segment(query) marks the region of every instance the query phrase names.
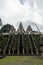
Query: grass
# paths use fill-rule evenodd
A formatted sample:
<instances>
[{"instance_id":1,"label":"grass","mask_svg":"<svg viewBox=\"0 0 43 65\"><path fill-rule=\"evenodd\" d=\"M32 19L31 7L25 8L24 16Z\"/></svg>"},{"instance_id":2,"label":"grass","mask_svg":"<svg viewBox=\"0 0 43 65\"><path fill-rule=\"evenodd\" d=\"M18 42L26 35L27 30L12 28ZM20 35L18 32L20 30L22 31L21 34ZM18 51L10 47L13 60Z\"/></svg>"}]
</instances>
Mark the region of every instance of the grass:
<instances>
[{"instance_id":1,"label":"grass","mask_svg":"<svg viewBox=\"0 0 43 65\"><path fill-rule=\"evenodd\" d=\"M34 56L6 56L5 58L1 59L0 60L0 65L43 65L43 59L38 58Z\"/></svg>"}]
</instances>

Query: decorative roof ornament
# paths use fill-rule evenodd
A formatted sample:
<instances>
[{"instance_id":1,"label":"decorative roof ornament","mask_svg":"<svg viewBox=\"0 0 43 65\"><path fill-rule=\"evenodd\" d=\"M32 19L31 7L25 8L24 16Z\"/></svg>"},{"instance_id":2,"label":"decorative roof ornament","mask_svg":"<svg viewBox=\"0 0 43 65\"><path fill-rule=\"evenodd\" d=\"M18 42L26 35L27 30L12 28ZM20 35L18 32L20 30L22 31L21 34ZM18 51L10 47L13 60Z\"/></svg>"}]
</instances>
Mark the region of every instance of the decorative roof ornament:
<instances>
[{"instance_id":1,"label":"decorative roof ornament","mask_svg":"<svg viewBox=\"0 0 43 65\"><path fill-rule=\"evenodd\" d=\"M27 31L32 31L32 29L30 25L27 27Z\"/></svg>"},{"instance_id":2,"label":"decorative roof ornament","mask_svg":"<svg viewBox=\"0 0 43 65\"><path fill-rule=\"evenodd\" d=\"M23 27L22 23L20 21L19 29L22 29Z\"/></svg>"},{"instance_id":3,"label":"decorative roof ornament","mask_svg":"<svg viewBox=\"0 0 43 65\"><path fill-rule=\"evenodd\" d=\"M23 28L23 26L21 22L20 21L19 30L19 31L21 35L24 29Z\"/></svg>"},{"instance_id":4,"label":"decorative roof ornament","mask_svg":"<svg viewBox=\"0 0 43 65\"><path fill-rule=\"evenodd\" d=\"M15 32L15 28L12 26L10 30L10 34L13 34Z\"/></svg>"}]
</instances>

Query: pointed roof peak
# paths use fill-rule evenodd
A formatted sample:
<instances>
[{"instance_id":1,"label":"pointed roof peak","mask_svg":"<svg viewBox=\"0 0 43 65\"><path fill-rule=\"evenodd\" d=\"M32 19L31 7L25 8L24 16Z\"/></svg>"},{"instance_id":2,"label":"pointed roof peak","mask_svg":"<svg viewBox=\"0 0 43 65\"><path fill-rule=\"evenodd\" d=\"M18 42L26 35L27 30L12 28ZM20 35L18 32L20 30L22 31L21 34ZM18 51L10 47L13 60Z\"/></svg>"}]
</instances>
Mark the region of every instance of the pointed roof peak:
<instances>
[{"instance_id":1,"label":"pointed roof peak","mask_svg":"<svg viewBox=\"0 0 43 65\"><path fill-rule=\"evenodd\" d=\"M20 22L20 25L22 25L22 22Z\"/></svg>"},{"instance_id":2,"label":"pointed roof peak","mask_svg":"<svg viewBox=\"0 0 43 65\"><path fill-rule=\"evenodd\" d=\"M27 29L28 27L28 29L32 27L29 25L28 25Z\"/></svg>"},{"instance_id":3,"label":"pointed roof peak","mask_svg":"<svg viewBox=\"0 0 43 65\"><path fill-rule=\"evenodd\" d=\"M32 30L31 26L29 24L27 28L28 31Z\"/></svg>"},{"instance_id":4,"label":"pointed roof peak","mask_svg":"<svg viewBox=\"0 0 43 65\"><path fill-rule=\"evenodd\" d=\"M20 21L19 28L23 28L23 26L21 22Z\"/></svg>"}]
</instances>

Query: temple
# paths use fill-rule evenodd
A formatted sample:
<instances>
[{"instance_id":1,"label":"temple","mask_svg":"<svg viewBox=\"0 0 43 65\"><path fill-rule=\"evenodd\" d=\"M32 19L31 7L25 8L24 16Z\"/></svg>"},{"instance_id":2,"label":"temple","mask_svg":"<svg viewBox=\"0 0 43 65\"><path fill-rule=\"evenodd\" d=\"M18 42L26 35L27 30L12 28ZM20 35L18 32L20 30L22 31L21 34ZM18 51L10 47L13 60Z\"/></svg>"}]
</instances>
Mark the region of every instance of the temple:
<instances>
[{"instance_id":1,"label":"temple","mask_svg":"<svg viewBox=\"0 0 43 65\"><path fill-rule=\"evenodd\" d=\"M3 42L2 43L2 48L0 45L0 49L2 49L2 50L1 54L5 55L3 54L14 55L39 55L40 53L40 44L42 44L42 38L41 40L42 36L42 33L38 31L33 31L30 25L28 26L26 32L24 29L22 23L20 23L19 26L19 27L16 32L16 29L13 27L12 26L9 32L7 32L3 33L2 31L1 35L2 35L4 40L7 40Z\"/></svg>"}]
</instances>

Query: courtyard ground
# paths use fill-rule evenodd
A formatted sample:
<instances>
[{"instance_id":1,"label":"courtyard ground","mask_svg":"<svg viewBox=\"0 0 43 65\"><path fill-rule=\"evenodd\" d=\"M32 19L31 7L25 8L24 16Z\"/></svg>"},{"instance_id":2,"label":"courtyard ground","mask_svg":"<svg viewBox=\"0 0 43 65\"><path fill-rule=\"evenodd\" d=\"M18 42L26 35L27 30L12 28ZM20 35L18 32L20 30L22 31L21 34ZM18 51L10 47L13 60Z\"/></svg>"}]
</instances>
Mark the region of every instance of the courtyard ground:
<instances>
[{"instance_id":1,"label":"courtyard ground","mask_svg":"<svg viewBox=\"0 0 43 65\"><path fill-rule=\"evenodd\" d=\"M7 56L4 58L0 59L0 65L43 65L43 59L41 59L35 56Z\"/></svg>"}]
</instances>

